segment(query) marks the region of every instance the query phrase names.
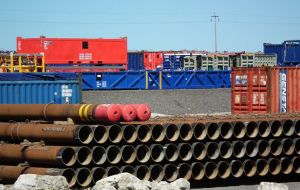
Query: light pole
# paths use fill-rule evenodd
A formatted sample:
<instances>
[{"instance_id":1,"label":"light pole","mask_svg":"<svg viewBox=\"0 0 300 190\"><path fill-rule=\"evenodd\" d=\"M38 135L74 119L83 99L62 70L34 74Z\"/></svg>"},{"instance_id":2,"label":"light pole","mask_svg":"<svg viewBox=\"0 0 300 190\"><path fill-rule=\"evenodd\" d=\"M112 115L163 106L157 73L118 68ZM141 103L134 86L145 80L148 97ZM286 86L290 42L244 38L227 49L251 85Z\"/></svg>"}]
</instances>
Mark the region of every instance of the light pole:
<instances>
[{"instance_id":1,"label":"light pole","mask_svg":"<svg viewBox=\"0 0 300 190\"><path fill-rule=\"evenodd\" d=\"M217 52L217 22L219 22L219 16L215 15L217 14L215 12L213 16L211 16L211 21L214 21L214 26L215 40L215 52Z\"/></svg>"}]
</instances>

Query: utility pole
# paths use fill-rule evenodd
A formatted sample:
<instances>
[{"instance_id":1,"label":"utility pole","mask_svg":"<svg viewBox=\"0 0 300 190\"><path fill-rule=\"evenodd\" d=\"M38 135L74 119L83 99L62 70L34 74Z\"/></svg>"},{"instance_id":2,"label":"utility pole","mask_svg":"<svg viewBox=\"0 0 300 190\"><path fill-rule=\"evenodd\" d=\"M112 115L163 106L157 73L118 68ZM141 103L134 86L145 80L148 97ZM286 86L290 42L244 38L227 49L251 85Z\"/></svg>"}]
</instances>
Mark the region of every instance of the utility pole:
<instances>
[{"instance_id":1,"label":"utility pole","mask_svg":"<svg viewBox=\"0 0 300 190\"><path fill-rule=\"evenodd\" d=\"M215 40L215 52L217 52L217 22L219 22L219 16L215 15L217 14L215 12L213 16L211 16L211 21L214 21L214 26Z\"/></svg>"}]
</instances>

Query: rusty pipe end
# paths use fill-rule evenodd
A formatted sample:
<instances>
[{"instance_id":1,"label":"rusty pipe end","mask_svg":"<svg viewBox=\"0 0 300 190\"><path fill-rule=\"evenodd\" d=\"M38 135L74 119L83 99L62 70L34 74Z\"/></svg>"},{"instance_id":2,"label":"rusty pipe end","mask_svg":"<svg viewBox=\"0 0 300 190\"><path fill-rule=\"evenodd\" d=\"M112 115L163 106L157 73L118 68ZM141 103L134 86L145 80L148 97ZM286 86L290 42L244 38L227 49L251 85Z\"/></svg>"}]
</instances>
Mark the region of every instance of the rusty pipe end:
<instances>
[{"instance_id":1,"label":"rusty pipe end","mask_svg":"<svg viewBox=\"0 0 300 190\"><path fill-rule=\"evenodd\" d=\"M125 145L121 147L121 155L122 155L121 157L123 161L124 162L128 164L133 163L136 159L137 155L136 150L133 146L129 145Z\"/></svg>"},{"instance_id":2,"label":"rusty pipe end","mask_svg":"<svg viewBox=\"0 0 300 190\"><path fill-rule=\"evenodd\" d=\"M95 165L100 165L104 164L107 158L106 151L104 147L100 146L94 146L92 150L92 160Z\"/></svg>"},{"instance_id":3,"label":"rusty pipe end","mask_svg":"<svg viewBox=\"0 0 300 190\"><path fill-rule=\"evenodd\" d=\"M281 165L279 160L275 158L270 158L268 161L269 169L269 173L272 175L278 175L280 173L281 169Z\"/></svg>"},{"instance_id":4,"label":"rusty pipe end","mask_svg":"<svg viewBox=\"0 0 300 190\"><path fill-rule=\"evenodd\" d=\"M92 177L91 172L88 168L78 168L76 171L77 184L82 187L86 187L90 185L92 181Z\"/></svg>"},{"instance_id":5,"label":"rusty pipe end","mask_svg":"<svg viewBox=\"0 0 300 190\"><path fill-rule=\"evenodd\" d=\"M136 141L138 137L138 135L136 127L132 125L124 125L126 126L122 126L123 133L122 131L123 136L123 140L128 143L132 143Z\"/></svg>"},{"instance_id":6,"label":"rusty pipe end","mask_svg":"<svg viewBox=\"0 0 300 190\"><path fill-rule=\"evenodd\" d=\"M155 142L159 142L163 141L166 135L166 129L164 128L165 127L159 124L154 124L156 125L152 125L152 138Z\"/></svg>"},{"instance_id":7,"label":"rusty pipe end","mask_svg":"<svg viewBox=\"0 0 300 190\"><path fill-rule=\"evenodd\" d=\"M217 123L211 122L213 123L206 123L207 131L207 135L209 139L214 140L215 140L220 137L221 131Z\"/></svg>"},{"instance_id":8,"label":"rusty pipe end","mask_svg":"<svg viewBox=\"0 0 300 190\"><path fill-rule=\"evenodd\" d=\"M293 170L292 160L291 159L287 157L284 157L280 159L281 171L283 174L290 174Z\"/></svg>"},{"instance_id":9,"label":"rusty pipe end","mask_svg":"<svg viewBox=\"0 0 300 190\"><path fill-rule=\"evenodd\" d=\"M92 158L92 153L91 149L87 148L89 147L81 146L83 147L76 147L75 149L77 160L78 163L83 166L89 165L92 161L93 157Z\"/></svg>"},{"instance_id":10,"label":"rusty pipe end","mask_svg":"<svg viewBox=\"0 0 300 190\"><path fill-rule=\"evenodd\" d=\"M193 130L193 134L195 139L200 140L201 140L205 139L207 134L207 130L206 126L202 123L194 123L192 124Z\"/></svg>"},{"instance_id":11,"label":"rusty pipe end","mask_svg":"<svg viewBox=\"0 0 300 190\"><path fill-rule=\"evenodd\" d=\"M60 165L65 166L73 166L76 162L76 154L75 150L71 147L65 147L61 148L57 155L57 159L59 160Z\"/></svg>"},{"instance_id":12,"label":"rusty pipe end","mask_svg":"<svg viewBox=\"0 0 300 190\"><path fill-rule=\"evenodd\" d=\"M266 176L268 174L269 170L269 166L267 160L262 159L258 159L257 161L256 159L257 173L259 176Z\"/></svg>"},{"instance_id":13,"label":"rusty pipe end","mask_svg":"<svg viewBox=\"0 0 300 190\"><path fill-rule=\"evenodd\" d=\"M193 155L196 160L202 160L206 157L207 151L205 144L204 144L200 142L197 142L192 144L192 149Z\"/></svg>"},{"instance_id":14,"label":"rusty pipe end","mask_svg":"<svg viewBox=\"0 0 300 190\"><path fill-rule=\"evenodd\" d=\"M204 164L205 176L209 179L215 179L218 175L217 165L213 162L206 162L205 166Z\"/></svg>"},{"instance_id":15,"label":"rusty pipe end","mask_svg":"<svg viewBox=\"0 0 300 190\"><path fill-rule=\"evenodd\" d=\"M137 146L136 149L137 159L140 163L144 163L148 162L151 157L151 154L150 149L147 145L141 144Z\"/></svg>"},{"instance_id":16,"label":"rusty pipe end","mask_svg":"<svg viewBox=\"0 0 300 190\"><path fill-rule=\"evenodd\" d=\"M144 142L149 142L151 140L152 134L152 128L148 125L138 125L137 128L137 134L138 134L137 136L139 140L139 141Z\"/></svg>"},{"instance_id":17,"label":"rusty pipe end","mask_svg":"<svg viewBox=\"0 0 300 190\"><path fill-rule=\"evenodd\" d=\"M79 142L82 144L88 144L92 142L93 141L94 133L93 129L89 126L83 125L79 126L78 125L75 129L75 134L74 132L75 137L74 138Z\"/></svg>"},{"instance_id":18,"label":"rusty pipe end","mask_svg":"<svg viewBox=\"0 0 300 190\"><path fill-rule=\"evenodd\" d=\"M247 129L246 131L246 127L245 123L238 121L239 122L234 122L233 125L233 132L234 136L238 139L241 139L245 137Z\"/></svg>"},{"instance_id":19,"label":"rusty pipe end","mask_svg":"<svg viewBox=\"0 0 300 190\"><path fill-rule=\"evenodd\" d=\"M229 177L231 173L231 167L229 163L225 161L220 161L222 162L218 162L217 166L218 174L220 178L225 179Z\"/></svg>"},{"instance_id":20,"label":"rusty pipe end","mask_svg":"<svg viewBox=\"0 0 300 190\"><path fill-rule=\"evenodd\" d=\"M156 165L151 165L149 169L151 174L151 180L159 182L159 181L163 180L164 176L164 174L163 167L161 165L155 164Z\"/></svg>"},{"instance_id":21,"label":"rusty pipe end","mask_svg":"<svg viewBox=\"0 0 300 190\"><path fill-rule=\"evenodd\" d=\"M221 137L225 139L230 139L233 135L234 131L232 123L228 122L221 122L223 123L219 123L219 125L221 129L220 128L221 132Z\"/></svg>"},{"instance_id":22,"label":"rusty pipe end","mask_svg":"<svg viewBox=\"0 0 300 190\"><path fill-rule=\"evenodd\" d=\"M300 157L294 157L292 160L293 171L297 174L300 174Z\"/></svg>"},{"instance_id":23,"label":"rusty pipe end","mask_svg":"<svg viewBox=\"0 0 300 190\"><path fill-rule=\"evenodd\" d=\"M164 153L165 157L169 162L173 162L177 160L179 156L179 154L178 147L174 144L166 144L164 147Z\"/></svg>"},{"instance_id":24,"label":"rusty pipe end","mask_svg":"<svg viewBox=\"0 0 300 190\"><path fill-rule=\"evenodd\" d=\"M204 167L201 163L197 162L193 162L195 163L192 163L191 167L192 175L193 179L198 181L203 179L205 175Z\"/></svg>"},{"instance_id":25,"label":"rusty pipe end","mask_svg":"<svg viewBox=\"0 0 300 190\"><path fill-rule=\"evenodd\" d=\"M108 162L112 164L116 164L120 162L122 158L122 154L120 148L114 145L109 145L106 150L106 153Z\"/></svg>"},{"instance_id":26,"label":"rusty pipe end","mask_svg":"<svg viewBox=\"0 0 300 190\"><path fill-rule=\"evenodd\" d=\"M94 142L96 142L98 144L103 144L107 142L109 138L108 130L105 126L101 125L98 125L98 126L94 128Z\"/></svg>"},{"instance_id":27,"label":"rusty pipe end","mask_svg":"<svg viewBox=\"0 0 300 190\"><path fill-rule=\"evenodd\" d=\"M178 169L176 165L172 164L167 164L163 167L164 171L164 175L165 179L166 180L170 182L171 182L177 179L179 172L178 174Z\"/></svg>"},{"instance_id":28,"label":"rusty pipe end","mask_svg":"<svg viewBox=\"0 0 300 190\"><path fill-rule=\"evenodd\" d=\"M150 171L148 167L144 165L139 165L135 167L135 171L134 174L141 180L149 180L151 176L151 175Z\"/></svg>"},{"instance_id":29,"label":"rusty pipe end","mask_svg":"<svg viewBox=\"0 0 300 190\"><path fill-rule=\"evenodd\" d=\"M186 163L182 163L178 165L178 176L179 178L183 178L187 180L190 180L192 176L192 171L190 165Z\"/></svg>"},{"instance_id":30,"label":"rusty pipe end","mask_svg":"<svg viewBox=\"0 0 300 190\"><path fill-rule=\"evenodd\" d=\"M256 174L257 170L257 167L255 162L249 159L248 159L243 162L243 166L244 174L248 177L252 177Z\"/></svg>"},{"instance_id":31,"label":"rusty pipe end","mask_svg":"<svg viewBox=\"0 0 300 190\"><path fill-rule=\"evenodd\" d=\"M100 180L105 177L106 177L106 172L104 168L100 167L95 167L91 169L92 183L95 184L96 184L96 182Z\"/></svg>"},{"instance_id":32,"label":"rusty pipe end","mask_svg":"<svg viewBox=\"0 0 300 190\"><path fill-rule=\"evenodd\" d=\"M182 123L184 124L181 124L179 128L179 132L180 138L184 141L188 141L192 139L193 135L193 129L191 125L187 123Z\"/></svg>"}]
</instances>

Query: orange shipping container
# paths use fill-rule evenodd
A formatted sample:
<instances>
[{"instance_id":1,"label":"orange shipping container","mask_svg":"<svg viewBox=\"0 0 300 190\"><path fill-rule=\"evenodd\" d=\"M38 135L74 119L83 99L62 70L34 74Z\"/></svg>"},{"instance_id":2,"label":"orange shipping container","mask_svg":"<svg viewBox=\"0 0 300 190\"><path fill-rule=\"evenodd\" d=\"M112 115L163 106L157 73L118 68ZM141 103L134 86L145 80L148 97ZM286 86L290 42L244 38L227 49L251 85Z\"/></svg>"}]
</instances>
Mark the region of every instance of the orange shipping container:
<instances>
[{"instance_id":1,"label":"orange shipping container","mask_svg":"<svg viewBox=\"0 0 300 190\"><path fill-rule=\"evenodd\" d=\"M263 114L269 113L292 112L300 112L300 67L275 67L271 68L232 68L232 114L246 114L250 113Z\"/></svg>"}]
</instances>

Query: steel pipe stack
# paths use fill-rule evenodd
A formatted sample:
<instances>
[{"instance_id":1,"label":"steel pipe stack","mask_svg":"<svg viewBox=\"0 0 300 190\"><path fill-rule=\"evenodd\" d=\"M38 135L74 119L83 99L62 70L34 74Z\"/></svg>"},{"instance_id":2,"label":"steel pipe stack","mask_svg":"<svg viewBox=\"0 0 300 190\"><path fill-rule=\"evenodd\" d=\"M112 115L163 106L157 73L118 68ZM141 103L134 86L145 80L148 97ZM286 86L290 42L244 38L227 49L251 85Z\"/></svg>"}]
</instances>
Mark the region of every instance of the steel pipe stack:
<instances>
[{"instance_id":1,"label":"steel pipe stack","mask_svg":"<svg viewBox=\"0 0 300 190\"><path fill-rule=\"evenodd\" d=\"M61 175L65 176L71 187L90 187L102 178L123 172L127 172L136 175L139 179L158 181L165 180L171 182L180 177L193 181L205 181L241 179L257 177L263 178L267 176L300 175L300 121L288 118L272 120L265 118L258 120L217 120L210 120L206 122L191 122L182 120L178 122L146 123L142 122L130 123L128 121L139 120L146 118L150 111L147 107L136 105L125 106L117 105L120 109L120 121L126 121L118 123L112 122L99 124L86 122L90 119L94 121L98 118L102 118L101 121L107 121L108 115L94 114L101 109L101 113L110 113L111 105L70 105L63 106L59 112L62 116L55 116L53 109L57 107L51 104L42 106L45 113L40 119L50 118L55 119L67 116L76 120L81 118L76 110L71 112L67 111L70 107L82 110L86 123L82 122L75 125L71 125L32 123L0 123L0 138L4 140L0 146L0 179L11 184L21 174L29 173L38 174ZM15 118L18 114L5 114L11 118ZM26 115L38 113L30 111ZM144 110L139 115L139 110ZM38 119L35 115L32 119Z\"/></svg>"}]
</instances>

